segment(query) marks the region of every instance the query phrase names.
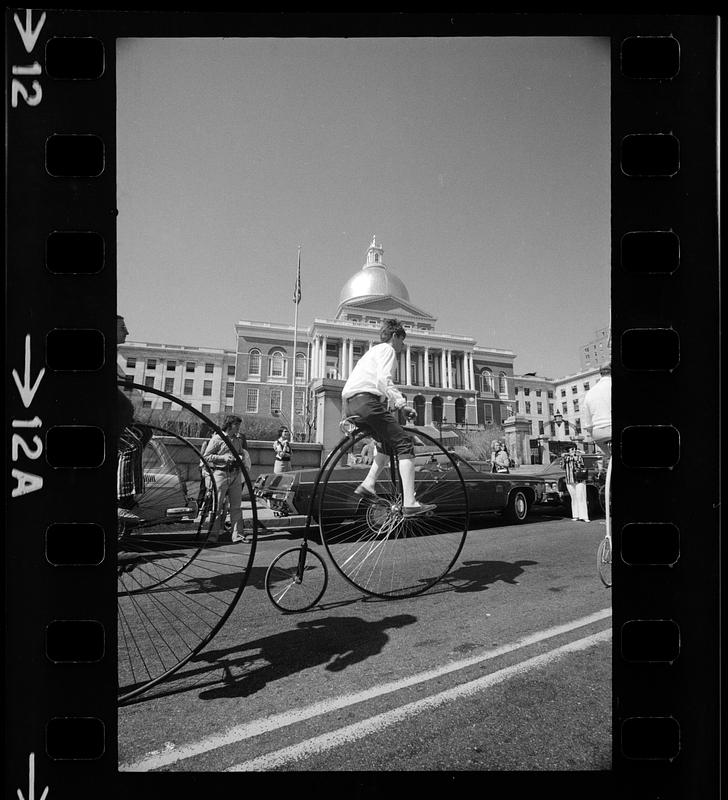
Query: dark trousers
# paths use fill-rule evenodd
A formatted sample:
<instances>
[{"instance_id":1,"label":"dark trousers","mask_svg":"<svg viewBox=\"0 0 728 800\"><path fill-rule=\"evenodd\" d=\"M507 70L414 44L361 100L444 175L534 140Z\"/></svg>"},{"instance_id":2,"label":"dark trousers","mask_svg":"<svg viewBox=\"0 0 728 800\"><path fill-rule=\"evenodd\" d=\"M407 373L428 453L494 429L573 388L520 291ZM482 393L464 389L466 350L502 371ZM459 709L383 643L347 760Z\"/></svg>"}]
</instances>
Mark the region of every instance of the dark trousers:
<instances>
[{"instance_id":1,"label":"dark trousers","mask_svg":"<svg viewBox=\"0 0 728 800\"><path fill-rule=\"evenodd\" d=\"M370 432L377 443L379 450L388 455L395 454L399 456L414 457L414 446L412 438L399 423L394 414L390 412L382 401L374 394L362 393L344 401L346 415L350 416L357 415L361 421L360 428L366 432Z\"/></svg>"}]
</instances>

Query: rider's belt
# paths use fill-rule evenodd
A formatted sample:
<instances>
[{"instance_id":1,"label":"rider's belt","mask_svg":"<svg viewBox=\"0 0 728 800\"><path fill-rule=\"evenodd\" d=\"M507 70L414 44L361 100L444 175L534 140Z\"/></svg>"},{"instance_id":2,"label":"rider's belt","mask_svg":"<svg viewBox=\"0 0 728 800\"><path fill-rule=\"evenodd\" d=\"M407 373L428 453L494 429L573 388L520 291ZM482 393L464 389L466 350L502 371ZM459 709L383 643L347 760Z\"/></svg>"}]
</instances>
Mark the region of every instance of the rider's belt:
<instances>
[{"instance_id":1,"label":"rider's belt","mask_svg":"<svg viewBox=\"0 0 728 800\"><path fill-rule=\"evenodd\" d=\"M372 398L378 401L382 400L381 396L373 393L367 392L361 392L353 395L347 398L346 397L347 402L359 397L367 397Z\"/></svg>"},{"instance_id":2,"label":"rider's belt","mask_svg":"<svg viewBox=\"0 0 728 800\"><path fill-rule=\"evenodd\" d=\"M239 470L241 468L237 465L230 465L232 466L220 467L215 468L220 471L227 472L235 472Z\"/></svg>"},{"instance_id":3,"label":"rider's belt","mask_svg":"<svg viewBox=\"0 0 728 800\"><path fill-rule=\"evenodd\" d=\"M290 456L284 457L280 457L276 456L276 460L281 461L290 461L291 459L291 457Z\"/></svg>"}]
</instances>

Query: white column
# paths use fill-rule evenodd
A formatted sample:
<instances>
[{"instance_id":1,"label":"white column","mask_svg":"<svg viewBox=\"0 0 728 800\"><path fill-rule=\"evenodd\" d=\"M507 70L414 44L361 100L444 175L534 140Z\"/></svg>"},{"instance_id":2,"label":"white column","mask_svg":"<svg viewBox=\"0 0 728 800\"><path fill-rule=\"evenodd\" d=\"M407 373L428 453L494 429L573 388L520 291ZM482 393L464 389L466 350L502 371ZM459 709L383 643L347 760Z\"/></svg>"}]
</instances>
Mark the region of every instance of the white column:
<instances>
[{"instance_id":1,"label":"white column","mask_svg":"<svg viewBox=\"0 0 728 800\"><path fill-rule=\"evenodd\" d=\"M425 388L430 386L429 377L429 348L425 346L423 357L424 366L423 368L424 384Z\"/></svg>"},{"instance_id":2,"label":"white column","mask_svg":"<svg viewBox=\"0 0 728 800\"><path fill-rule=\"evenodd\" d=\"M412 373L411 366L412 368L411 351L411 347L408 343L406 351L406 379L405 384L408 385L412 384Z\"/></svg>"},{"instance_id":3,"label":"white column","mask_svg":"<svg viewBox=\"0 0 728 800\"><path fill-rule=\"evenodd\" d=\"M322 338L321 347L321 362L320 369L321 377L324 378L326 377L327 367L327 336L324 335Z\"/></svg>"},{"instance_id":4,"label":"white column","mask_svg":"<svg viewBox=\"0 0 728 800\"><path fill-rule=\"evenodd\" d=\"M349 354L348 371L349 376L353 369L354 347L354 340L350 338L349 343Z\"/></svg>"},{"instance_id":5,"label":"white column","mask_svg":"<svg viewBox=\"0 0 728 800\"><path fill-rule=\"evenodd\" d=\"M444 348L441 350L440 367L440 375L439 386L442 388L446 388L446 378L447 374L446 365L446 352Z\"/></svg>"},{"instance_id":6,"label":"white column","mask_svg":"<svg viewBox=\"0 0 728 800\"><path fill-rule=\"evenodd\" d=\"M451 389L452 387L452 352L449 348L446 353L446 388Z\"/></svg>"},{"instance_id":7,"label":"white column","mask_svg":"<svg viewBox=\"0 0 728 800\"><path fill-rule=\"evenodd\" d=\"M313 361L312 368L312 377L316 378L320 377L319 371L320 355L320 337L316 336L314 339L312 350L312 357Z\"/></svg>"},{"instance_id":8,"label":"white column","mask_svg":"<svg viewBox=\"0 0 728 800\"><path fill-rule=\"evenodd\" d=\"M348 376L348 339L342 337L340 346L339 369L341 379L346 379Z\"/></svg>"}]
</instances>

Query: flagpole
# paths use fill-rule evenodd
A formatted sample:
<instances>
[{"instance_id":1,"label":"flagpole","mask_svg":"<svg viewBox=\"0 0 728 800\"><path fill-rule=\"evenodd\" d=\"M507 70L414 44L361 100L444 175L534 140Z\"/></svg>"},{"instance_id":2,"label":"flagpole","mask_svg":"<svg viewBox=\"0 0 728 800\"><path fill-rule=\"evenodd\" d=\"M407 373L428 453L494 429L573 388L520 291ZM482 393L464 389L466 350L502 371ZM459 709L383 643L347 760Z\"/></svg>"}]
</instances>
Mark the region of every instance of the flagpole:
<instances>
[{"instance_id":1,"label":"flagpole","mask_svg":"<svg viewBox=\"0 0 728 800\"><path fill-rule=\"evenodd\" d=\"M292 377L291 410L290 417L292 429L291 432L291 439L295 441L295 402L296 360L297 340L298 318L298 311L301 295L300 267L301 263L301 247L299 244L298 251L297 276L294 291L294 302L295 306L294 325L293 353L292 360Z\"/></svg>"}]
</instances>

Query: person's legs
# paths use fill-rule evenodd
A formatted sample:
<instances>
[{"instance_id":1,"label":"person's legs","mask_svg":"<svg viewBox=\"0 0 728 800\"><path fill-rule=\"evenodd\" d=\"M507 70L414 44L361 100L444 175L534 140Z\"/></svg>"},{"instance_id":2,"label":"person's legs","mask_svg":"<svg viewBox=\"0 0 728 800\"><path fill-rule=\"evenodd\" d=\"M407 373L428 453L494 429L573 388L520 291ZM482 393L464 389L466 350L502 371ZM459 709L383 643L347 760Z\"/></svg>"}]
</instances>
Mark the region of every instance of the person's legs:
<instances>
[{"instance_id":1,"label":"person's legs","mask_svg":"<svg viewBox=\"0 0 728 800\"><path fill-rule=\"evenodd\" d=\"M216 542L219 538L222 521L225 513L224 509L225 505L224 501L228 492L229 482L229 474L223 470L214 470L213 475L217 497L218 505L216 514L210 530L209 541Z\"/></svg>"},{"instance_id":2,"label":"person's legs","mask_svg":"<svg viewBox=\"0 0 728 800\"><path fill-rule=\"evenodd\" d=\"M384 453L377 450L367 475L361 485L364 489L373 494L376 493L376 482L380 473L389 461L389 456Z\"/></svg>"},{"instance_id":3,"label":"person's legs","mask_svg":"<svg viewBox=\"0 0 728 800\"><path fill-rule=\"evenodd\" d=\"M399 469L402 480L403 494L403 504L405 508L410 508L419 507L421 504L416 500L414 487L415 477L415 465L414 458L410 456L399 456Z\"/></svg>"},{"instance_id":4,"label":"person's legs","mask_svg":"<svg viewBox=\"0 0 728 800\"><path fill-rule=\"evenodd\" d=\"M579 517L578 512L578 504L576 492L576 484L566 482L566 486L570 496L571 502L571 506L572 520L576 521Z\"/></svg>"},{"instance_id":5,"label":"person's legs","mask_svg":"<svg viewBox=\"0 0 728 800\"><path fill-rule=\"evenodd\" d=\"M575 492L577 503L577 517L586 522L590 522L588 511L586 489L586 484L583 482L578 482L575 487Z\"/></svg>"},{"instance_id":6,"label":"person's legs","mask_svg":"<svg viewBox=\"0 0 728 800\"><path fill-rule=\"evenodd\" d=\"M229 484L227 494L229 501L230 512L232 531L231 530L232 541L241 541L244 534L242 508L242 478L239 472L235 472L232 479Z\"/></svg>"}]
</instances>

